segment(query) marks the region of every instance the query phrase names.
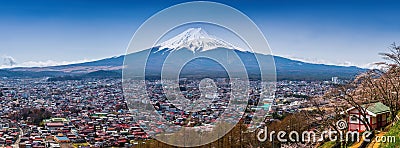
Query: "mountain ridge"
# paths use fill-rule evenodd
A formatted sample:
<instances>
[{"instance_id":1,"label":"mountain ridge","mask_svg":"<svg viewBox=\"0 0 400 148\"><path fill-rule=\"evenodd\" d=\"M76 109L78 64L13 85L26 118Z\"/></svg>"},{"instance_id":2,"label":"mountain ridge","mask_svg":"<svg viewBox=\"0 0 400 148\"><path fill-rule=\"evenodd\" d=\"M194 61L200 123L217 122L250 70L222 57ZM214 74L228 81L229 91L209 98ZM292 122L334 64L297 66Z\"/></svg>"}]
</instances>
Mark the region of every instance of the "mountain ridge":
<instances>
[{"instance_id":1,"label":"mountain ridge","mask_svg":"<svg viewBox=\"0 0 400 148\"><path fill-rule=\"evenodd\" d=\"M304 62L287 58L280 56L273 56L275 62L278 80L328 80L332 77L336 76L342 79L350 79L360 73L368 70L354 66L344 66L323 64L319 64ZM16 77L20 78L27 77L57 77L71 75L77 75L77 76L88 73L98 71L121 71L125 55L121 55L94 61L88 62L46 67L20 67L14 68L0 69L0 77ZM72 67L87 67L82 69L87 69L87 71L82 70L71 72L69 69ZM310 67L304 69L304 66L321 66L318 68L314 69L315 71L310 71ZM322 76L314 76L317 74L313 74L316 70L326 74ZM348 72L343 73L343 69ZM324 69L321 71L317 69ZM301 72L299 73L294 73L292 72ZM333 68L333 71L329 70Z\"/></svg>"},{"instance_id":2,"label":"mountain ridge","mask_svg":"<svg viewBox=\"0 0 400 148\"><path fill-rule=\"evenodd\" d=\"M94 61L64 65L44 67L21 67L5 69L0 70L0 77L63 77L68 76L89 78L91 76L100 78L103 73L105 78L107 75L119 75L116 72L123 70L126 72L137 72L140 76L143 69L136 64L146 62L145 75L151 77L160 78L162 69L167 69L168 73L175 73L174 71L179 70L179 63L186 63L179 76L196 77L204 77L227 76L225 65L231 68L230 72L241 73L246 70L247 76L253 79L261 79L260 62L263 66L267 65L268 71L266 72L276 71L278 80L286 79L297 80L328 80L332 77L338 77L342 79L351 79L356 75L367 70L353 66L348 67L332 65L307 63L278 56L260 54L241 49L223 40L209 34L201 28L190 28L185 31L151 48L125 55L117 56ZM220 59L218 62L209 59L211 58ZM140 61L140 60L148 56L147 61ZM203 58L195 59L199 56L208 58ZM190 61L185 61L191 58L195 58ZM166 62L168 56L171 56L168 61ZM174 67L170 69L164 67ZM245 69L239 69L243 66ZM126 66L129 68L122 69Z\"/></svg>"}]
</instances>

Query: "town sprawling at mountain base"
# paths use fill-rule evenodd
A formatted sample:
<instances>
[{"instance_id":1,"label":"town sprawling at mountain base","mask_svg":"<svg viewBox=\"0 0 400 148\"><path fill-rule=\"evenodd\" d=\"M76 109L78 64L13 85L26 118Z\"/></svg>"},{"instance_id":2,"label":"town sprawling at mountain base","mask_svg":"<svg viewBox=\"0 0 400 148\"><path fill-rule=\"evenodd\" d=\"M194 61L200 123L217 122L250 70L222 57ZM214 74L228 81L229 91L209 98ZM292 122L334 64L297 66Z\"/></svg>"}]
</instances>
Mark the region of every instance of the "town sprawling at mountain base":
<instances>
[{"instance_id":1,"label":"town sprawling at mountain base","mask_svg":"<svg viewBox=\"0 0 400 148\"><path fill-rule=\"evenodd\" d=\"M133 118L134 111L128 110L122 92L122 88L121 79L108 78L100 79L69 80L61 81L49 81L46 79L26 79L2 78L0 83L1 93L1 134L0 143L4 145L17 145L29 147L51 146L62 145L90 145L100 147L134 145L141 145L143 141L144 143L153 142L135 121L138 120ZM305 108L312 107L308 98L315 96L320 96L339 82L325 81L281 81L277 83L276 99L268 102L259 108L253 106L249 109L262 109L269 113L268 121L273 121L278 120L287 114L295 113ZM181 114L183 116L171 119L174 124L185 126L190 126L189 123L194 124L206 124L212 122L217 116L207 116L218 106L208 107L192 117L202 117L203 123L187 119L190 113L183 111L177 111L175 107L165 103L159 102L156 108L161 108ZM191 84L187 84L187 94L199 95L198 89L189 86L195 83ZM249 123L252 115L248 115L243 118L243 122ZM253 99L248 102L255 102L256 97L255 94L249 94ZM154 82L148 81L147 84L150 85ZM253 86L257 85L254 80ZM251 91L256 91L254 87ZM221 85L226 82L220 82ZM150 91L156 91L155 88Z\"/></svg>"},{"instance_id":2,"label":"town sprawling at mountain base","mask_svg":"<svg viewBox=\"0 0 400 148\"><path fill-rule=\"evenodd\" d=\"M27 147L173 147L166 141L160 141L155 137L162 133L173 133L179 131L180 127L191 128L206 135L222 124L217 121L222 117L231 117L224 124L234 125L232 129L224 133L217 140L199 147L321 147L362 146L376 147L383 146L394 147L398 134L397 124L399 107L399 67L398 63L383 63L382 69L347 71L353 74L352 78L343 70L345 76L335 75L328 79L307 77L303 80L282 78L275 82L264 83L259 76L252 77L256 72L251 73L251 64L247 63L248 80L230 78L225 74L212 74L220 71L217 65L201 60L197 65L201 64L213 67L206 73L197 72L208 68L181 70L186 74L179 77L176 88L166 85L170 80L161 80L159 71L151 68L158 67L156 62L151 63L148 77L142 81L119 76L121 72L103 70L81 73L70 72L66 75L50 77L46 74L35 71L35 75L2 76L0 83L0 131L0 142L1 146ZM291 134L280 136L267 135L270 141L260 140L260 133L269 131L296 132L313 132L315 141L298 138L288 142ZM354 140L330 139L332 135L324 135L324 131L336 131L336 133L351 132ZM400 48L394 44L391 53L382 54L386 59L399 62ZM176 46L180 50L165 48L151 52L155 57L164 56L158 52L169 52L187 51L187 47ZM191 51L201 53L219 50L231 50L243 54L239 50L221 48L216 42L216 47L209 47L204 52L198 48ZM245 96L245 107L228 107L239 102L231 96ZM89 67L95 62L95 68L108 66L97 61L88 63L60 66L63 67L73 67L77 65L85 65ZM167 92L171 88L182 94L184 102L175 102L168 97L176 96L175 91ZM326 70L346 68L339 66L314 65L314 69L323 66ZM249 89L240 94L234 94L233 84L239 85L234 89ZM190 140L178 135L170 136L174 140ZM370 137L385 137L385 144ZM150 112L143 110L141 106L155 110ZM357 133L373 133L363 137ZM261 118L255 118L260 113L266 115ZM144 89L145 95L136 93ZM306 67L298 67L309 73ZM203 37L196 34L191 35L203 39ZM192 106L185 106L187 100ZM265 91L266 86L274 86ZM15 68L6 71L22 70ZM22 68L26 70L33 70L29 68ZM296 77L296 73L290 77Z\"/></svg>"},{"instance_id":3,"label":"town sprawling at mountain base","mask_svg":"<svg viewBox=\"0 0 400 148\"><path fill-rule=\"evenodd\" d=\"M235 1L219 0L206 1L170 0L153 0L143 1L121 0L116 1L108 0L20 0L16 1L0 1L0 148L179 148L183 147L210 148L400 148L400 48L398 44L400 37L399 0L310 0L306 1L290 0Z\"/></svg>"}]
</instances>

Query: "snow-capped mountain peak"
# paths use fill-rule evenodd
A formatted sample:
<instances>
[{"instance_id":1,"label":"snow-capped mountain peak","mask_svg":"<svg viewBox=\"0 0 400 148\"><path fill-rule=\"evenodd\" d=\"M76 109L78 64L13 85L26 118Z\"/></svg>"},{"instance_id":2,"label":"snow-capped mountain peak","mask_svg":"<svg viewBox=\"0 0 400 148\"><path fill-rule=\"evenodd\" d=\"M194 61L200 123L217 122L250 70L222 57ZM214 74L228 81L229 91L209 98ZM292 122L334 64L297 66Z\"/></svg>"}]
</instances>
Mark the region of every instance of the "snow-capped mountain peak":
<instances>
[{"instance_id":1,"label":"snow-capped mountain peak","mask_svg":"<svg viewBox=\"0 0 400 148\"><path fill-rule=\"evenodd\" d=\"M200 28L190 28L185 31L174 37L157 45L158 47L159 45L159 51L166 49L169 51L175 51L184 48L191 50L194 52L198 52L219 48L224 48L231 49L242 50L242 49L214 36L208 34L204 29Z\"/></svg>"}]
</instances>

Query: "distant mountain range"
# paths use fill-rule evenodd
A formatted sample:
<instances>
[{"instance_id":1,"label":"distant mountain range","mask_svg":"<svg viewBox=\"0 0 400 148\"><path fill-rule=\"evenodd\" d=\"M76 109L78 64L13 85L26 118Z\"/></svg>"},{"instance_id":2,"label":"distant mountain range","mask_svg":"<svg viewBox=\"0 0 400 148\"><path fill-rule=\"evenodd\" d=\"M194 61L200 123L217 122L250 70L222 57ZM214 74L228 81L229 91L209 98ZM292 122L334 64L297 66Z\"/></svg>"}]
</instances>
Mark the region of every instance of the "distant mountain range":
<instances>
[{"instance_id":1,"label":"distant mountain range","mask_svg":"<svg viewBox=\"0 0 400 148\"><path fill-rule=\"evenodd\" d=\"M298 61L282 57L249 52L234 46L229 43L215 37L208 35L202 28L191 28L172 38L152 48L129 54L125 56L120 56L89 62L66 65L45 67L31 67L0 69L0 77L52 77L48 80L63 80L93 78L103 78L108 77L119 78L123 75L121 71L125 58L125 65L129 68L135 67L135 64L139 62L140 57L146 56L150 53L146 68L146 76L150 78L159 78L160 76L162 67L175 66L174 64L184 62L183 57L188 57L201 56L208 57L210 56L229 61L229 55L236 54L240 59L244 65L249 77L256 79L260 77L260 72L258 62L269 61L273 58L275 65L278 80L329 80L333 77L338 77L341 79L351 79L356 75L367 70L353 66L349 67L319 64L315 64ZM187 63L181 71L181 77L224 77L228 75L223 66L212 60L205 58L198 58ZM171 58L166 64L165 59L172 53L178 56ZM128 71L136 71L141 69L128 69ZM259 58L257 63L255 55Z\"/></svg>"}]
</instances>

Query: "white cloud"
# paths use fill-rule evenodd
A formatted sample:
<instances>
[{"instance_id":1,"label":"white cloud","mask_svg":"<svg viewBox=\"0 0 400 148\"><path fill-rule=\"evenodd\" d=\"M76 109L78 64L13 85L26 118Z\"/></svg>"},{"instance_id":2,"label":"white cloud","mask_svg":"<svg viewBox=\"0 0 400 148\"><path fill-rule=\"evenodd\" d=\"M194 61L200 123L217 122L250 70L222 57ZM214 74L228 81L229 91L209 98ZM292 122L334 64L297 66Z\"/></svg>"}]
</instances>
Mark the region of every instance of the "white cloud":
<instances>
[{"instance_id":1,"label":"white cloud","mask_svg":"<svg viewBox=\"0 0 400 148\"><path fill-rule=\"evenodd\" d=\"M314 58L308 58L293 56L284 56L282 57L286 57L290 59L304 62L318 64L334 65L341 66L355 66L363 68L371 68L371 65L373 64L359 65L358 65L349 61L330 61L322 59Z\"/></svg>"},{"instance_id":2,"label":"white cloud","mask_svg":"<svg viewBox=\"0 0 400 148\"><path fill-rule=\"evenodd\" d=\"M91 60L83 59L85 60L69 61L56 61L52 60L42 61L30 61L24 62L18 65L18 67L43 67L52 66L65 65L77 63L89 62Z\"/></svg>"},{"instance_id":3,"label":"white cloud","mask_svg":"<svg viewBox=\"0 0 400 148\"><path fill-rule=\"evenodd\" d=\"M13 57L9 56L3 56L1 57L0 58L0 69L4 68L23 67L44 67L51 66L66 65L70 64L88 62L93 60L83 59L85 60L67 61L56 61L52 60L40 61L29 61L18 63L15 61Z\"/></svg>"},{"instance_id":4,"label":"white cloud","mask_svg":"<svg viewBox=\"0 0 400 148\"><path fill-rule=\"evenodd\" d=\"M371 63L363 65L364 68L373 69L381 69L385 67L385 65L380 64L376 64L379 62L373 62L375 63Z\"/></svg>"},{"instance_id":5,"label":"white cloud","mask_svg":"<svg viewBox=\"0 0 400 148\"><path fill-rule=\"evenodd\" d=\"M5 56L1 56L0 59L0 67L3 66L7 66L11 67L17 64L14 58L10 56L4 55Z\"/></svg>"},{"instance_id":6,"label":"white cloud","mask_svg":"<svg viewBox=\"0 0 400 148\"><path fill-rule=\"evenodd\" d=\"M17 63L15 59L13 57L4 55L0 57L0 69L6 68L21 67L43 67L52 66L65 65L79 63L94 61L99 59L90 60L86 59L81 60L69 61L56 61L52 60L40 61L28 61L20 63ZM351 62L347 61L334 62L316 58L306 58L302 57L292 56L288 55L290 56L282 56L293 60L296 60L309 63L322 64L330 65L347 66L355 66L363 68L371 69L375 68L379 68L381 67L375 64L376 63L371 63L362 65L358 65Z\"/></svg>"}]
</instances>

